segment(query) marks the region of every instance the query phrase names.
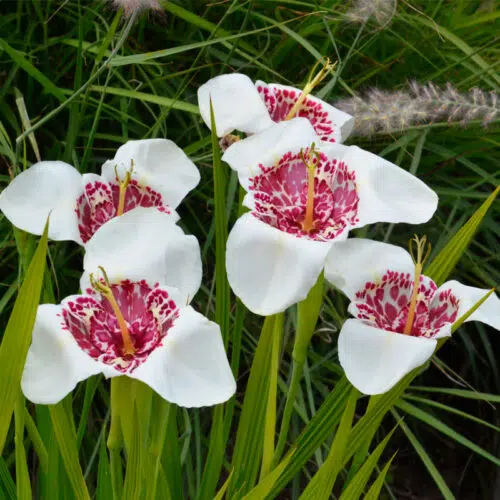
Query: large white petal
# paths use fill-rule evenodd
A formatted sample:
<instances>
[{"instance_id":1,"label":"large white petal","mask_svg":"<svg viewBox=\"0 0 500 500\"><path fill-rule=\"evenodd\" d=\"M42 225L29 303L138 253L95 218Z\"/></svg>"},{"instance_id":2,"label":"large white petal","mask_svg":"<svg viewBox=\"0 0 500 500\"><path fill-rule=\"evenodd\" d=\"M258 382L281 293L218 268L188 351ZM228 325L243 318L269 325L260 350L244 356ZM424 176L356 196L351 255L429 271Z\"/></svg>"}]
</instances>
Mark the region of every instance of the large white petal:
<instances>
[{"instance_id":1,"label":"large white petal","mask_svg":"<svg viewBox=\"0 0 500 500\"><path fill-rule=\"evenodd\" d=\"M153 208L137 208L109 221L99 228L87 244L84 260L84 274L81 281L82 291L89 285L89 273L96 273L99 265L103 267L112 281L127 279L134 280L144 279L151 283L159 282L179 289L186 298L192 299L198 290L201 283L202 270L199 243L194 236L186 234L172 222L172 217Z\"/></svg>"},{"instance_id":2,"label":"large white petal","mask_svg":"<svg viewBox=\"0 0 500 500\"><path fill-rule=\"evenodd\" d=\"M50 213L49 237L54 240L73 240L82 245L78 229L78 224L75 209L77 199L82 192L82 177L76 169L66 163L58 161L44 161L35 164L14 178L0 195L0 209L15 226L30 233L40 235L43 231L47 218Z\"/></svg>"},{"instance_id":3,"label":"large white petal","mask_svg":"<svg viewBox=\"0 0 500 500\"><path fill-rule=\"evenodd\" d=\"M54 404L58 402L74 389L77 383L89 377L102 371L102 364L88 356L78 345L71 334L61 326L61 305L45 304L39 306L32 336L32 343L29 349L21 383L22 390L25 396L31 401L38 404Z\"/></svg>"},{"instance_id":4,"label":"large white petal","mask_svg":"<svg viewBox=\"0 0 500 500\"><path fill-rule=\"evenodd\" d=\"M323 268L331 243L314 241L292 235L272 227L259 220L251 213L247 213L237 220L229 236L227 244L226 263L228 279L233 291L253 313L267 316L281 311L305 298L317 279Z\"/></svg>"},{"instance_id":5,"label":"large white petal","mask_svg":"<svg viewBox=\"0 0 500 500\"><path fill-rule=\"evenodd\" d=\"M248 178L261 172L259 165L271 166L281 159L284 154L288 152L295 154L314 143L318 146L320 141L311 124L306 118L296 118L291 120L278 123L262 132L235 143L227 149L222 158L234 170L238 172L240 182L244 188L248 188Z\"/></svg>"},{"instance_id":6,"label":"large white petal","mask_svg":"<svg viewBox=\"0 0 500 500\"><path fill-rule=\"evenodd\" d=\"M227 359L223 344L219 326L187 306L181 310L180 314L173 327L169 330L162 347L156 349L145 362L129 375L142 381L147 384L166 400L185 407L197 407L213 405L227 401L234 393L236 389L236 384Z\"/></svg>"},{"instance_id":7,"label":"large white petal","mask_svg":"<svg viewBox=\"0 0 500 500\"><path fill-rule=\"evenodd\" d=\"M355 122L354 117L334 107L322 100L310 94L307 99L316 103L319 103L323 112L327 114L327 118L332 122L334 129L333 133L328 134L338 142L344 142L352 131ZM287 90L296 92L301 90L290 86L273 83L271 83L266 85L272 89L283 90ZM256 86L263 82L256 82ZM318 135L322 135L319 132Z\"/></svg>"},{"instance_id":8,"label":"large white petal","mask_svg":"<svg viewBox=\"0 0 500 500\"><path fill-rule=\"evenodd\" d=\"M334 243L326 259L325 272L325 278L342 291L353 301L356 292L361 290L368 281L377 282L388 270L413 274L414 266L410 255L405 249L391 244L358 238L353 238L346 241Z\"/></svg>"},{"instance_id":9,"label":"large white petal","mask_svg":"<svg viewBox=\"0 0 500 500\"><path fill-rule=\"evenodd\" d=\"M432 355L437 344L436 340L422 337L414 337L387 331L367 325L356 319L349 319L344 324L341 330L338 341L338 352L340 362L349 381L359 390L365 394L373 395L383 393L389 390L410 371L426 362Z\"/></svg>"},{"instance_id":10,"label":"large white petal","mask_svg":"<svg viewBox=\"0 0 500 500\"><path fill-rule=\"evenodd\" d=\"M440 287L436 293L436 295L445 290L450 290L459 300L459 307L457 320L470 309L490 291L488 290L464 285L454 280L447 282ZM500 331L500 300L495 292L477 309L477 310L468 317L466 321L480 321Z\"/></svg>"},{"instance_id":11,"label":"large white petal","mask_svg":"<svg viewBox=\"0 0 500 500\"><path fill-rule=\"evenodd\" d=\"M184 198L200 182L200 174L197 168L184 152L173 141L164 139L131 140L121 146L117 151L113 160L106 161L102 168L102 175L109 181L114 181L116 177L115 166L120 179L124 178L126 171L130 169L133 160L133 177L141 185L148 186L161 194L164 199L172 208L176 208Z\"/></svg>"},{"instance_id":12,"label":"large white petal","mask_svg":"<svg viewBox=\"0 0 500 500\"><path fill-rule=\"evenodd\" d=\"M266 107L249 77L242 74L235 73L216 76L198 88L198 102L201 115L206 125L210 128L211 124L210 105L211 98L218 137L221 137L235 130L251 133L257 133L269 127L273 124Z\"/></svg>"},{"instance_id":13,"label":"large white petal","mask_svg":"<svg viewBox=\"0 0 500 500\"><path fill-rule=\"evenodd\" d=\"M363 150L356 146L326 145L321 148L329 157L336 158L345 162L349 170L354 171L356 175L356 182L359 199L358 212L359 221L355 227L359 227L376 222L403 222L417 224L428 221L432 216L437 208L438 198L437 194L419 179L401 168L372 153Z\"/></svg>"}]
</instances>

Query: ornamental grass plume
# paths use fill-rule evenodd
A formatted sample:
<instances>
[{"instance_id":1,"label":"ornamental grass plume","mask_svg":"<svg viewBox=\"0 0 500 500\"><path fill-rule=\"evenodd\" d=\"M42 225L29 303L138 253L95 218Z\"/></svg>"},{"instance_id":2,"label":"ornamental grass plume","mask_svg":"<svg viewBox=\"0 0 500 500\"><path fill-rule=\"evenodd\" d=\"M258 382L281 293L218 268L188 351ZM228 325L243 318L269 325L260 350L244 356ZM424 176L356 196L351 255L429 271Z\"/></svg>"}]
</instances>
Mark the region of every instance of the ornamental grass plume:
<instances>
[{"instance_id":1,"label":"ornamental grass plume","mask_svg":"<svg viewBox=\"0 0 500 500\"><path fill-rule=\"evenodd\" d=\"M397 0L356 0L345 14L346 19L352 22L359 23L366 23L372 16L380 26L385 26L390 22L396 12Z\"/></svg>"},{"instance_id":2,"label":"ornamental grass plume","mask_svg":"<svg viewBox=\"0 0 500 500\"><path fill-rule=\"evenodd\" d=\"M367 136L400 132L414 125L433 122L444 122L453 123L458 122L465 127L473 120L482 120L482 124L485 128L497 117L500 111L500 104L494 91L489 92L478 88L471 89L469 93L460 93L449 81L445 88L441 88L433 83L421 84L411 81L408 90L386 91L375 88L370 89L362 96L357 96L341 100L334 104L337 108L354 116L355 120L353 134Z\"/></svg>"},{"instance_id":3,"label":"ornamental grass plume","mask_svg":"<svg viewBox=\"0 0 500 500\"><path fill-rule=\"evenodd\" d=\"M158 0L112 0L112 2L117 8L122 7L126 15L129 16L134 12L148 9L159 10L161 8Z\"/></svg>"}]
</instances>

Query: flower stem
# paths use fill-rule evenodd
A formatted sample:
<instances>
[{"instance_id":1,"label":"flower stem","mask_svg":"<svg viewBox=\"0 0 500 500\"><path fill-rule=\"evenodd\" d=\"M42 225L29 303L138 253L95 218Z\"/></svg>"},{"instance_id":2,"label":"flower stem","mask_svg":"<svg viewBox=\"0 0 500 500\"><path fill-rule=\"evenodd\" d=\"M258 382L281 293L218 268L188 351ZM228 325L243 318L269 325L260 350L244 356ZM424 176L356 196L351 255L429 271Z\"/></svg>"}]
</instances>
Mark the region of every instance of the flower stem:
<instances>
[{"instance_id":1,"label":"flower stem","mask_svg":"<svg viewBox=\"0 0 500 500\"><path fill-rule=\"evenodd\" d=\"M278 441L274 455L272 464L276 465L282 456L285 446L296 397L300 387L300 383L310 341L315 329L321 306L323 297L323 289L324 277L322 273L306 298L298 304L298 314L297 329L294 348L292 355L292 376L283 414Z\"/></svg>"},{"instance_id":2,"label":"flower stem","mask_svg":"<svg viewBox=\"0 0 500 500\"><path fill-rule=\"evenodd\" d=\"M272 336L273 334L272 347L269 375L269 386L266 409L264 433L263 454L260 478L263 478L270 472L273 461L275 449L274 448L276 429L276 409L277 387L279 368L279 358L283 333L283 329L284 313L279 313L275 315Z\"/></svg>"}]
</instances>

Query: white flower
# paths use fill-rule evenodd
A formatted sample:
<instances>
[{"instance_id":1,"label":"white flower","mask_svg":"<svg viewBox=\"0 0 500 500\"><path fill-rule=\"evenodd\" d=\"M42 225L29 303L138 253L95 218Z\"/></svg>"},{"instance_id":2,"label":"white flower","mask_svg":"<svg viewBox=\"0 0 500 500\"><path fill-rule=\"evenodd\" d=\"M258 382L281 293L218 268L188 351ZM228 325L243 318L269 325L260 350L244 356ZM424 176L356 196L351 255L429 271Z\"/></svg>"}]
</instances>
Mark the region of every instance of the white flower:
<instances>
[{"instance_id":1,"label":"white flower","mask_svg":"<svg viewBox=\"0 0 500 500\"><path fill-rule=\"evenodd\" d=\"M237 130L250 134L261 132L273 125L293 117L304 117L310 121L321 140L333 143L343 142L351 132L354 124L354 118L309 94L300 105L298 110L290 117L290 112L301 95L302 91L293 87L273 83L267 84L261 81L254 83L245 75L236 73L217 76L204 84L198 89L198 100L201 116L209 128L211 124L210 115L210 98L213 107L217 133L220 138L233 131Z\"/></svg>"},{"instance_id":2,"label":"white flower","mask_svg":"<svg viewBox=\"0 0 500 500\"><path fill-rule=\"evenodd\" d=\"M71 240L84 245L100 226L114 217L137 207L154 207L170 215L174 220L178 219L175 209L189 191L199 183L200 175L196 167L178 146L166 139L128 141L118 149L113 160L106 161L102 167L101 177L95 174L81 174L73 167L61 161L43 161L32 166L15 178L0 194L0 209L13 224L23 230L38 235L42 233L47 219L50 213L49 237L54 240Z\"/></svg>"},{"instance_id":3,"label":"white flower","mask_svg":"<svg viewBox=\"0 0 500 500\"><path fill-rule=\"evenodd\" d=\"M348 311L356 318L347 320L341 330L338 342L339 359L347 377L353 385L365 394L380 394L389 390L410 371L426 362L433 354L438 338L450 336L452 324L480 300L489 291L463 285L456 281L449 281L438 288L430 278L420 274L419 286L414 307L415 315L412 322L407 325L414 282L414 264L409 253L402 248L384 243L361 239L352 239L336 245L335 260L330 259L325 268L325 277L348 296L351 301ZM480 321L500 330L500 300L493 293L466 321ZM408 325L408 333L404 333Z\"/></svg>"},{"instance_id":4,"label":"white flower","mask_svg":"<svg viewBox=\"0 0 500 500\"><path fill-rule=\"evenodd\" d=\"M311 124L304 118L294 118L234 144L225 153L222 159L238 172L241 185L248 191L243 204L252 210L238 219L229 236L227 247L226 263L229 282L233 290L250 310L261 315L274 314L305 298L324 267L326 259L335 259L335 242L347 239L348 231L375 222L404 222L417 224L427 221L435 212L437 205L437 195L421 181L395 165L360 148L320 142Z\"/></svg>"},{"instance_id":5,"label":"white flower","mask_svg":"<svg viewBox=\"0 0 500 500\"><path fill-rule=\"evenodd\" d=\"M78 382L98 373L111 377L123 375L143 381L165 399L182 406L195 407L217 404L229 399L235 391L235 381L228 363L218 325L208 320L187 304L199 288L201 280L201 263L199 246L195 237L185 235L166 214L149 208L139 208L110 221L99 229L87 245L81 284L82 294L68 297L59 305L43 304L39 308L22 380L22 390L26 397L35 403L54 404L66 396Z\"/></svg>"}]
</instances>

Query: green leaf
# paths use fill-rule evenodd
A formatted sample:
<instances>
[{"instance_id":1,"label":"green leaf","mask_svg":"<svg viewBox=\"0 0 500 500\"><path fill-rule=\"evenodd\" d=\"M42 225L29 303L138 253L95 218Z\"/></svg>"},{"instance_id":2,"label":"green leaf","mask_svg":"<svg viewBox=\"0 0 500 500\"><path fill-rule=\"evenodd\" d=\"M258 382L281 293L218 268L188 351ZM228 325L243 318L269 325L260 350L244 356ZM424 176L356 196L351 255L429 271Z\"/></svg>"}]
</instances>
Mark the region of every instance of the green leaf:
<instances>
[{"instance_id":1,"label":"green leaf","mask_svg":"<svg viewBox=\"0 0 500 500\"><path fill-rule=\"evenodd\" d=\"M341 495L339 500L352 500L360 498L371 475L377 464L379 459L389 440L397 427L397 425L373 451L345 489Z\"/></svg>"},{"instance_id":2,"label":"green leaf","mask_svg":"<svg viewBox=\"0 0 500 500\"><path fill-rule=\"evenodd\" d=\"M397 403L397 407L432 427L481 456L489 460L496 465L500 467L500 458L493 455L445 424L440 420L421 409L405 401L402 400Z\"/></svg>"},{"instance_id":3,"label":"green leaf","mask_svg":"<svg viewBox=\"0 0 500 500\"><path fill-rule=\"evenodd\" d=\"M169 108L187 112L193 114L198 115L200 114L198 106L190 103L162 96L137 91L105 86L92 85L89 90L95 92L96 92L120 96L138 100L142 102L148 102Z\"/></svg>"},{"instance_id":4,"label":"green leaf","mask_svg":"<svg viewBox=\"0 0 500 500\"><path fill-rule=\"evenodd\" d=\"M276 429L276 417L277 389L279 370L279 361L281 345L281 341L283 334L283 324L284 314L277 314L275 318L272 336L273 336L269 377L269 383L267 399L267 406L265 416L264 434L262 463L261 474L261 479L269 474L271 468L271 464L273 459Z\"/></svg>"},{"instance_id":5,"label":"green leaf","mask_svg":"<svg viewBox=\"0 0 500 500\"><path fill-rule=\"evenodd\" d=\"M24 446L24 418L25 402L24 397L20 395L15 407L15 450L16 472L16 478L17 498L20 500L30 500L32 496L30 477L26 460L26 454Z\"/></svg>"},{"instance_id":6,"label":"green leaf","mask_svg":"<svg viewBox=\"0 0 500 500\"><path fill-rule=\"evenodd\" d=\"M270 492L279 477L285 469L293 456L293 451L278 464L270 473L260 480L258 484L246 495L242 498L245 500L260 500L265 498Z\"/></svg>"},{"instance_id":7,"label":"green leaf","mask_svg":"<svg viewBox=\"0 0 500 500\"><path fill-rule=\"evenodd\" d=\"M223 485L217 493L213 499L214 500L223 500L224 495L230 483L232 476L233 473L232 470L227 479Z\"/></svg>"},{"instance_id":8,"label":"green leaf","mask_svg":"<svg viewBox=\"0 0 500 500\"><path fill-rule=\"evenodd\" d=\"M343 465L343 459L348 441L349 434L351 430L354 414L359 393L355 388L352 388L350 396L348 400L339 425L336 432L328 457L324 463L313 477L300 497L301 500L319 500L323 499L328 500L338 475Z\"/></svg>"},{"instance_id":9,"label":"green leaf","mask_svg":"<svg viewBox=\"0 0 500 500\"><path fill-rule=\"evenodd\" d=\"M99 451L99 459L98 468L96 496L97 500L109 500L113 498L113 493L111 477L111 471L107 453L105 440L101 439Z\"/></svg>"},{"instance_id":10,"label":"green leaf","mask_svg":"<svg viewBox=\"0 0 500 500\"><path fill-rule=\"evenodd\" d=\"M35 321L43 280L47 250L47 241L48 223L47 223L35 253L28 268L6 328L0 348L0 409L0 454L3 449L11 418L17 400L20 395L20 384L26 357L31 341L32 332Z\"/></svg>"},{"instance_id":11,"label":"green leaf","mask_svg":"<svg viewBox=\"0 0 500 500\"><path fill-rule=\"evenodd\" d=\"M344 411L352 387L344 376L336 385L335 388L327 397L294 444L294 452L288 465L281 475L272 491L273 496L283 489L286 484L298 473L299 473L311 456L318 448L331 434L336 425L339 423Z\"/></svg>"},{"instance_id":12,"label":"green leaf","mask_svg":"<svg viewBox=\"0 0 500 500\"><path fill-rule=\"evenodd\" d=\"M396 455L396 452L387 462L377 478L373 483L364 498L364 500L378 500L387 474L389 470L391 464Z\"/></svg>"},{"instance_id":13,"label":"green leaf","mask_svg":"<svg viewBox=\"0 0 500 500\"><path fill-rule=\"evenodd\" d=\"M237 494L242 495L248 492L255 483L261 459L264 432L266 405L262 402L267 400L269 381L269 373L272 348L273 331L275 316L268 316L265 320L254 356L246 390L238 428L232 462L233 475L228 494L230 499Z\"/></svg>"},{"instance_id":14,"label":"green leaf","mask_svg":"<svg viewBox=\"0 0 500 500\"><path fill-rule=\"evenodd\" d=\"M10 46L4 39L0 39L0 48L6 52L8 56L34 79L39 82L48 93L53 95L62 103L65 99L64 92L55 85L22 54Z\"/></svg>"},{"instance_id":15,"label":"green leaf","mask_svg":"<svg viewBox=\"0 0 500 500\"><path fill-rule=\"evenodd\" d=\"M79 500L90 500L90 498L79 461L78 453L76 432L74 426L70 420L62 401L55 405L50 405L49 409L54 431L64 465L72 486L75 498Z\"/></svg>"},{"instance_id":16,"label":"green leaf","mask_svg":"<svg viewBox=\"0 0 500 500\"><path fill-rule=\"evenodd\" d=\"M433 279L438 286L442 285L453 270L462 255L470 243L476 231L493 202L500 191L500 185L494 191L485 201L464 225L449 241L437 256L433 259L424 272L425 275Z\"/></svg>"},{"instance_id":17,"label":"green leaf","mask_svg":"<svg viewBox=\"0 0 500 500\"><path fill-rule=\"evenodd\" d=\"M128 453L126 472L123 490L123 500L135 500L141 497L141 478L144 471L142 469L142 451L141 428L139 423L137 406L134 401L132 416L132 436Z\"/></svg>"},{"instance_id":18,"label":"green leaf","mask_svg":"<svg viewBox=\"0 0 500 500\"><path fill-rule=\"evenodd\" d=\"M16 486L10 474L7 466L3 457L0 457L0 483L6 496L6 500L16 500Z\"/></svg>"},{"instance_id":19,"label":"green leaf","mask_svg":"<svg viewBox=\"0 0 500 500\"><path fill-rule=\"evenodd\" d=\"M397 411L393 409L392 412L399 424L422 461L436 484L445 500L454 500L455 498L439 471L418 439L404 422L401 418Z\"/></svg>"}]
</instances>

